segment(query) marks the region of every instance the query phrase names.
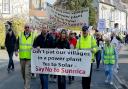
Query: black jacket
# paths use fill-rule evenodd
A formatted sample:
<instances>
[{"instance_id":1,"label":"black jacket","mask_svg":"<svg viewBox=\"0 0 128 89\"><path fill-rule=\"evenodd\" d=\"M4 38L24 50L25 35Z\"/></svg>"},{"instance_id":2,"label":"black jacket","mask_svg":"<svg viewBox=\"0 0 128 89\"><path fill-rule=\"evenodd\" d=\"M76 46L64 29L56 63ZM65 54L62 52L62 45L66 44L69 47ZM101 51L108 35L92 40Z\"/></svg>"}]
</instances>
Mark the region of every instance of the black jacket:
<instances>
[{"instance_id":1,"label":"black jacket","mask_svg":"<svg viewBox=\"0 0 128 89\"><path fill-rule=\"evenodd\" d=\"M35 40L33 46L34 48L38 47L43 48L55 48L55 43L51 35L49 34L48 34L44 37L41 33Z\"/></svg>"},{"instance_id":2,"label":"black jacket","mask_svg":"<svg viewBox=\"0 0 128 89\"><path fill-rule=\"evenodd\" d=\"M8 52L13 52L15 47L16 41L16 37L12 31L12 35L10 36L8 32L6 35L5 41L5 45L6 47Z\"/></svg>"},{"instance_id":3,"label":"black jacket","mask_svg":"<svg viewBox=\"0 0 128 89\"><path fill-rule=\"evenodd\" d=\"M68 40L63 40L63 42L60 38L56 43L56 47L60 49L64 49L65 48L66 49L70 49L70 45Z\"/></svg>"}]
</instances>

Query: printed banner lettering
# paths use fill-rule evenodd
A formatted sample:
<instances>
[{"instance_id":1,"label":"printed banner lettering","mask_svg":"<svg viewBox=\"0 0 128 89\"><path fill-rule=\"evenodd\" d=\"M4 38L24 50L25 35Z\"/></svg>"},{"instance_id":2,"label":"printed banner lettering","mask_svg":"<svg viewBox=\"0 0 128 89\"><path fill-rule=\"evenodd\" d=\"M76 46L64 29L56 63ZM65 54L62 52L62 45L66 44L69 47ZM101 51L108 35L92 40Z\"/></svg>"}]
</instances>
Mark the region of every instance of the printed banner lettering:
<instances>
[{"instance_id":1,"label":"printed banner lettering","mask_svg":"<svg viewBox=\"0 0 128 89\"><path fill-rule=\"evenodd\" d=\"M91 51L87 50L68 49L33 49L32 52L31 69L32 73L47 74L59 75L76 76L82 76L86 77L90 75L91 59L92 56Z\"/></svg>"}]
</instances>

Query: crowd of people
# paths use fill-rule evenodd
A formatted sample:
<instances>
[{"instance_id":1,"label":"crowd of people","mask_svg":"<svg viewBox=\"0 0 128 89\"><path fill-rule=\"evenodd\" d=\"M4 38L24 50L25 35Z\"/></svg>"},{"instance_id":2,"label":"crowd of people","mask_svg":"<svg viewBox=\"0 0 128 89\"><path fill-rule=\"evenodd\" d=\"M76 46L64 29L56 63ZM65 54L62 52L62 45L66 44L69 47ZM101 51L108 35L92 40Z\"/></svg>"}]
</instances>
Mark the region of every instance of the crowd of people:
<instances>
[{"instance_id":1,"label":"crowd of people","mask_svg":"<svg viewBox=\"0 0 128 89\"><path fill-rule=\"evenodd\" d=\"M111 37L107 38L105 38L101 32L98 32L98 30L95 30L95 34L90 34L88 26L83 26L81 30L82 34L78 34L72 31L68 31L65 29L64 28L58 31L55 28L49 29L47 24L42 25L42 27L39 34L34 32L29 24L26 24L24 27L24 31L19 34L17 39L14 33L12 28L12 24L9 22L10 27L8 29L5 41L5 45L9 56L9 62L7 70L8 72L9 73L15 70L15 67L13 61L13 54L14 52L17 57L19 53L19 55L21 68L21 72L24 82L24 89L30 89L30 85L31 77L35 75L30 73L32 72L30 71L31 67L31 52L32 48L38 48L36 49L45 48L49 48L68 49L80 49L78 50L85 49L90 49L92 53L92 56L90 76L88 77L82 77L82 88L85 89L90 89L91 78L92 72L92 68L93 64L95 61L96 59L96 65L97 63L96 70L99 71L100 69L101 60L105 68L105 74L106 78L105 82L110 84L113 85L113 72L118 72L119 66L118 64L119 52L121 49L123 41L121 39L115 32L112 32ZM53 75L43 74L39 74L41 85L42 88L40 89L48 89L48 85L49 81L47 80L53 79L53 81L58 83L58 89L66 89L66 76L62 75ZM70 76L68 77L69 81L68 81L70 85L74 79L75 80L76 79L72 76ZM127 41L125 38L125 42L127 43ZM126 38L128 38L127 36L126 34Z\"/></svg>"}]
</instances>

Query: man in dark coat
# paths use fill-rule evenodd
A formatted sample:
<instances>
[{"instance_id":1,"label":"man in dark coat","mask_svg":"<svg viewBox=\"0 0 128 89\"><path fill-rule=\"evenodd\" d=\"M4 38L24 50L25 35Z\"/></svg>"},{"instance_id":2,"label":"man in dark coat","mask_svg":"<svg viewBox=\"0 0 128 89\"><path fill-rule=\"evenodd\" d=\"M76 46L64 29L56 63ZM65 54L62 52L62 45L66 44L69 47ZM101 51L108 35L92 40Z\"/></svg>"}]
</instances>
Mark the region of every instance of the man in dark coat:
<instances>
[{"instance_id":1,"label":"man in dark coat","mask_svg":"<svg viewBox=\"0 0 128 89\"><path fill-rule=\"evenodd\" d=\"M42 29L40 30L42 30L40 35L36 38L34 42L33 47L38 49L39 48L54 48L53 38L48 32L48 26L47 25L43 25ZM48 74L40 74L39 77L40 75L41 86L42 88L40 89L48 89Z\"/></svg>"},{"instance_id":2,"label":"man in dark coat","mask_svg":"<svg viewBox=\"0 0 128 89\"><path fill-rule=\"evenodd\" d=\"M9 61L7 70L8 70L9 73L11 69L13 72L14 69L13 56L15 46L16 40L16 35L15 37L14 33L11 28L9 29L8 30L8 31L6 35L5 41L5 45L9 56Z\"/></svg>"}]
</instances>

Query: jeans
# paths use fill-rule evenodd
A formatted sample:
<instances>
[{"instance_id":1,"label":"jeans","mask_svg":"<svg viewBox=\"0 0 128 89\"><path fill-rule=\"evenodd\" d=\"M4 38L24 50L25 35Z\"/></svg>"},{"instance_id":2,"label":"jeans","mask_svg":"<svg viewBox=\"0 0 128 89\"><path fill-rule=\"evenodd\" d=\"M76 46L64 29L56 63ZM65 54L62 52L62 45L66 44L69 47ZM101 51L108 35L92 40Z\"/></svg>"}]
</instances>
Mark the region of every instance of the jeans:
<instances>
[{"instance_id":1,"label":"jeans","mask_svg":"<svg viewBox=\"0 0 128 89\"><path fill-rule=\"evenodd\" d=\"M96 53L96 57L97 69L99 68L101 59L101 50L100 50Z\"/></svg>"},{"instance_id":2,"label":"jeans","mask_svg":"<svg viewBox=\"0 0 128 89\"><path fill-rule=\"evenodd\" d=\"M74 80L74 76L69 76L68 79L69 77L69 81L70 81Z\"/></svg>"},{"instance_id":3,"label":"jeans","mask_svg":"<svg viewBox=\"0 0 128 89\"><path fill-rule=\"evenodd\" d=\"M14 65L13 58L13 52L8 52L9 57L8 70L13 69L14 69Z\"/></svg>"},{"instance_id":4,"label":"jeans","mask_svg":"<svg viewBox=\"0 0 128 89\"><path fill-rule=\"evenodd\" d=\"M104 64L104 53L103 52L104 50L102 48L101 53L101 59L103 66Z\"/></svg>"},{"instance_id":5,"label":"jeans","mask_svg":"<svg viewBox=\"0 0 128 89\"><path fill-rule=\"evenodd\" d=\"M64 76L60 76L59 74L58 79L58 89L66 89L66 77Z\"/></svg>"},{"instance_id":6,"label":"jeans","mask_svg":"<svg viewBox=\"0 0 128 89\"><path fill-rule=\"evenodd\" d=\"M115 65L111 64L105 64L105 74L106 78L110 83L113 79L113 66Z\"/></svg>"},{"instance_id":7,"label":"jeans","mask_svg":"<svg viewBox=\"0 0 128 89\"><path fill-rule=\"evenodd\" d=\"M40 75L40 79L42 88L40 89L48 89L48 75L46 74L40 74L39 77Z\"/></svg>"}]
</instances>

